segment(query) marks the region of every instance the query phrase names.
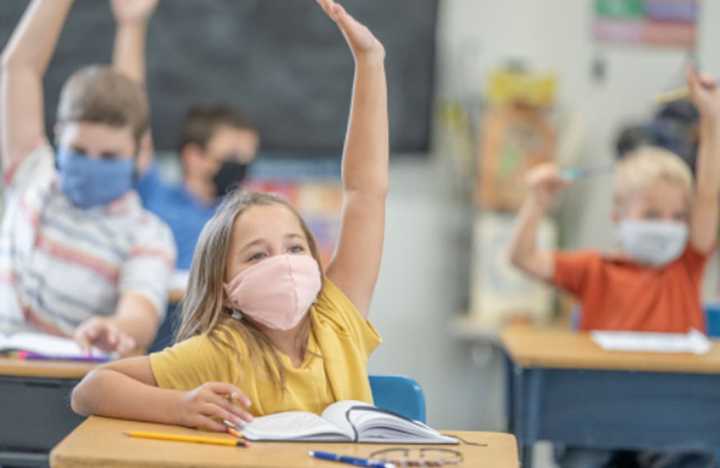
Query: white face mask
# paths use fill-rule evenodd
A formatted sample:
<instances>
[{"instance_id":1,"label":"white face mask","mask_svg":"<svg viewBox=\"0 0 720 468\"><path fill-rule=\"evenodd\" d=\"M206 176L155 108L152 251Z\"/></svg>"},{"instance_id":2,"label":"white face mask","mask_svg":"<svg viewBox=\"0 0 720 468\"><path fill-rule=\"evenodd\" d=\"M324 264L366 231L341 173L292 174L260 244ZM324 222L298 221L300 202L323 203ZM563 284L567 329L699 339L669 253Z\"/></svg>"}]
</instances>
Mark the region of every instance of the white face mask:
<instances>
[{"instance_id":1,"label":"white face mask","mask_svg":"<svg viewBox=\"0 0 720 468\"><path fill-rule=\"evenodd\" d=\"M623 251L631 258L639 263L654 266L663 266L677 259L684 252L688 238L688 228L686 223L665 221L624 220L617 225L616 229Z\"/></svg>"}]
</instances>

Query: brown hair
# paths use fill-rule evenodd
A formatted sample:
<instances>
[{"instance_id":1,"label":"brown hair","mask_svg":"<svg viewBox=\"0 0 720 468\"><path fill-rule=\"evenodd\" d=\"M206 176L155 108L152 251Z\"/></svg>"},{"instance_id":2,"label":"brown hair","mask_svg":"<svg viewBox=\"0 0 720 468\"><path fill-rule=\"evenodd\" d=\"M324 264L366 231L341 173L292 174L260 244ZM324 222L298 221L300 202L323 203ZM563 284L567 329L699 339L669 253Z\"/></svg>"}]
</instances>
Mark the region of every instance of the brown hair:
<instances>
[{"instance_id":1,"label":"brown hair","mask_svg":"<svg viewBox=\"0 0 720 468\"><path fill-rule=\"evenodd\" d=\"M237 111L227 106L226 105L197 105L192 107L186 114L182 127L178 149L179 154L188 144L195 144L204 150L215 133L220 127L225 126L239 130L258 131L247 118Z\"/></svg>"},{"instance_id":2,"label":"brown hair","mask_svg":"<svg viewBox=\"0 0 720 468\"><path fill-rule=\"evenodd\" d=\"M254 366L265 371L269 379L281 389L285 388L285 370L279 357L277 350L268 337L249 319L236 320L231 318L232 311L225 303L224 280L234 225L236 221L245 211L254 206L282 205L288 209L296 216L309 245L312 257L320 264L320 259L314 237L296 210L286 200L275 195L237 190L226 195L221 205L201 233L193 258L190 274L188 290L182 305L181 320L175 340L179 342L197 335L206 334L216 343L232 348L226 325L233 327L239 331L248 350L248 357ZM306 319L298 338L302 344L306 344L310 330L310 322Z\"/></svg>"},{"instance_id":3,"label":"brown hair","mask_svg":"<svg viewBox=\"0 0 720 468\"><path fill-rule=\"evenodd\" d=\"M108 66L93 65L81 69L76 72L66 81L61 92L57 113L57 120L60 124L70 122L86 122L103 124L115 127L130 126L138 150L141 139L149 127L149 106L146 93L142 87L129 78Z\"/></svg>"}]
</instances>

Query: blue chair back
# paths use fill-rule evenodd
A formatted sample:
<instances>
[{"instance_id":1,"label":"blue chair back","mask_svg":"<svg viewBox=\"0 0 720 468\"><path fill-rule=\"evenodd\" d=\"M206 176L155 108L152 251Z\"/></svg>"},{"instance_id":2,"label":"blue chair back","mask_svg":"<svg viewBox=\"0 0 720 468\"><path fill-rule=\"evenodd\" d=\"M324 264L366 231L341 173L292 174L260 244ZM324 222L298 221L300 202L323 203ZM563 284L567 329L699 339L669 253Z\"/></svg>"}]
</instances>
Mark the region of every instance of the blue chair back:
<instances>
[{"instance_id":1,"label":"blue chair back","mask_svg":"<svg viewBox=\"0 0 720 468\"><path fill-rule=\"evenodd\" d=\"M706 304L705 307L706 318L707 334L710 337L716 338L720 338L720 303L715 303L713 304Z\"/></svg>"},{"instance_id":2,"label":"blue chair back","mask_svg":"<svg viewBox=\"0 0 720 468\"><path fill-rule=\"evenodd\" d=\"M397 413L410 419L426 422L425 398L421 387L416 381L410 378L402 376L384 375L371 375L369 379L375 406Z\"/></svg>"}]
</instances>

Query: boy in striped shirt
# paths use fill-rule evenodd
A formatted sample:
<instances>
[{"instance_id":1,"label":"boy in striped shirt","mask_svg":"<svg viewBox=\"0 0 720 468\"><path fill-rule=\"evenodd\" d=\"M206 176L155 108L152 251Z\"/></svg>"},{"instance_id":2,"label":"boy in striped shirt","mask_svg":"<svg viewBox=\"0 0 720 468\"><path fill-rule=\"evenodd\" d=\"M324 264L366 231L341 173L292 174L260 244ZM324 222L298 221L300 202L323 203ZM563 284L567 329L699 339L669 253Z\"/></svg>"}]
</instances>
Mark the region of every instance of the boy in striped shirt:
<instances>
[{"instance_id":1,"label":"boy in striped shirt","mask_svg":"<svg viewBox=\"0 0 720 468\"><path fill-rule=\"evenodd\" d=\"M136 348L146 348L152 341L165 308L168 285L175 259L174 241L167 226L143 209L134 188L135 160L148 125L148 103L143 89L134 81L109 67L95 66L83 68L69 78L61 93L55 129L56 152L52 149L44 132L44 120L42 80L73 0L33 0L4 50L2 58L2 94L0 98L0 119L5 206L0 233L0 333L8 334L20 331L36 331L75 338L85 349L93 345L103 350L125 354ZM144 33L147 15L121 24L117 35ZM157 0L140 0L147 4Z\"/></svg>"}]
</instances>

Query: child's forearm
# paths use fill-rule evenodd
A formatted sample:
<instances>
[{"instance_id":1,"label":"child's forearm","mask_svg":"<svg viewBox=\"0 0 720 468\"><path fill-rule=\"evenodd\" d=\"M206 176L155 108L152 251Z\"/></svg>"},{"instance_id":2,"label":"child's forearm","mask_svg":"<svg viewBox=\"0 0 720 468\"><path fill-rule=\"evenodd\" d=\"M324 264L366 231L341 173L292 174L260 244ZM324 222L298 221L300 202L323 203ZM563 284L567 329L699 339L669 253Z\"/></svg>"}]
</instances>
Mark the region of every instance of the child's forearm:
<instances>
[{"instance_id":1,"label":"child's forearm","mask_svg":"<svg viewBox=\"0 0 720 468\"><path fill-rule=\"evenodd\" d=\"M510 247L510 260L516 267L532 275L548 281L552 275L551 266L547 257L538 247L538 233L540 224L545 214L545 207L534 196L530 195L523 204L517 218Z\"/></svg>"},{"instance_id":2,"label":"child's forearm","mask_svg":"<svg viewBox=\"0 0 720 468\"><path fill-rule=\"evenodd\" d=\"M144 85L146 80L146 69L145 54L147 31L147 21L138 21L130 23L119 23L116 34L115 39L113 55L113 67L118 71L126 75L138 83Z\"/></svg>"},{"instance_id":3,"label":"child's forearm","mask_svg":"<svg viewBox=\"0 0 720 468\"><path fill-rule=\"evenodd\" d=\"M700 144L698 156L696 163L696 196L700 197L717 199L720 195L720 122L713 119L703 118L700 123Z\"/></svg>"},{"instance_id":4,"label":"child's forearm","mask_svg":"<svg viewBox=\"0 0 720 468\"><path fill-rule=\"evenodd\" d=\"M342 174L343 187L346 191L372 195L385 196L388 190L388 174L389 142L386 75L382 56L357 59L350 116L344 151Z\"/></svg>"},{"instance_id":5,"label":"child's forearm","mask_svg":"<svg viewBox=\"0 0 720 468\"><path fill-rule=\"evenodd\" d=\"M44 75L55 49L61 31L74 0L35 0L25 13L3 52L3 68L23 67L32 70L39 76Z\"/></svg>"},{"instance_id":6,"label":"child's forearm","mask_svg":"<svg viewBox=\"0 0 720 468\"><path fill-rule=\"evenodd\" d=\"M180 424L178 416L178 407L182 392L175 390L163 389L143 383L115 370L100 368L91 372L73 389L71 404L74 411L79 414L87 416L94 415L160 423L165 424Z\"/></svg>"}]
</instances>

